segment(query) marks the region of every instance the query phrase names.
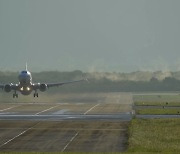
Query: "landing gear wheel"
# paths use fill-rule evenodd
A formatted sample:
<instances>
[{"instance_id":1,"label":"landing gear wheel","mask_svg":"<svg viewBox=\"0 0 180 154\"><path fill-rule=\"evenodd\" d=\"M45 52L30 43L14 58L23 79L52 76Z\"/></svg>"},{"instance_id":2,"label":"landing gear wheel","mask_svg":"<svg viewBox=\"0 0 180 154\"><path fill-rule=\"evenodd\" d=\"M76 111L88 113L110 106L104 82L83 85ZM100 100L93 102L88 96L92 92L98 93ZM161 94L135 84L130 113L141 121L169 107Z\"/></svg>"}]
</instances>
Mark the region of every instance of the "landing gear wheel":
<instances>
[{"instance_id":1,"label":"landing gear wheel","mask_svg":"<svg viewBox=\"0 0 180 154\"><path fill-rule=\"evenodd\" d=\"M13 94L13 98L16 98L14 97L18 98L18 94L14 93L16 94Z\"/></svg>"},{"instance_id":2,"label":"landing gear wheel","mask_svg":"<svg viewBox=\"0 0 180 154\"><path fill-rule=\"evenodd\" d=\"M38 97L38 93L34 93L34 97Z\"/></svg>"}]
</instances>

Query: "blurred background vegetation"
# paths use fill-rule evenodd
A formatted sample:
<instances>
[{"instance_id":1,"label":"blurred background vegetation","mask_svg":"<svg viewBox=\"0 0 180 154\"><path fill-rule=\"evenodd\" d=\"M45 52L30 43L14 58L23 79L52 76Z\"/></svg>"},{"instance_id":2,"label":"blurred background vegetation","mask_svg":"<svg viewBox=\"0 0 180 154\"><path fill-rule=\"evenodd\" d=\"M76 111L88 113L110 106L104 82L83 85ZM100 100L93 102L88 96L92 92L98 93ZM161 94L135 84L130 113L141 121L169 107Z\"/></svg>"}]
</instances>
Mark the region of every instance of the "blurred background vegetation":
<instances>
[{"instance_id":1,"label":"blurred background vegetation","mask_svg":"<svg viewBox=\"0 0 180 154\"><path fill-rule=\"evenodd\" d=\"M129 92L152 91L179 91L180 89L180 72L160 72L162 71L154 72L143 72L141 71L129 73L118 73L114 72L110 73L104 72L97 72L85 73L81 71L77 70L76 71L68 72L49 71L43 72L32 72L33 82L37 83L38 82L42 83L61 82L74 80L78 80L84 78L88 78L89 82L84 82L65 85L62 86L58 88L51 88L46 92L50 93L77 92ZM17 77L19 72L0 72L0 82L1 84L6 83L18 83L18 79Z\"/></svg>"}]
</instances>

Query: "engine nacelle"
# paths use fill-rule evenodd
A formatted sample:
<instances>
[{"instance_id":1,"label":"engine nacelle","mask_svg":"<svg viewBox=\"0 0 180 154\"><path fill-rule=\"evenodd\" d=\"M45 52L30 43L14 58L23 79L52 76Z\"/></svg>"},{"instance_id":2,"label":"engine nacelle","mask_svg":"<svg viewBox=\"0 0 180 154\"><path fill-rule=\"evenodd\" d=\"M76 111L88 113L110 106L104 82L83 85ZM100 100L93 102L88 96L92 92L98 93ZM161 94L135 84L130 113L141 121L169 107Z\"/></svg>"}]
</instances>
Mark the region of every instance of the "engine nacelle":
<instances>
[{"instance_id":1,"label":"engine nacelle","mask_svg":"<svg viewBox=\"0 0 180 154\"><path fill-rule=\"evenodd\" d=\"M4 91L6 92L10 92L12 89L10 84L6 84L4 87Z\"/></svg>"},{"instance_id":2,"label":"engine nacelle","mask_svg":"<svg viewBox=\"0 0 180 154\"><path fill-rule=\"evenodd\" d=\"M41 92L42 91L43 92L47 90L47 85L45 84L40 84L39 88Z\"/></svg>"}]
</instances>

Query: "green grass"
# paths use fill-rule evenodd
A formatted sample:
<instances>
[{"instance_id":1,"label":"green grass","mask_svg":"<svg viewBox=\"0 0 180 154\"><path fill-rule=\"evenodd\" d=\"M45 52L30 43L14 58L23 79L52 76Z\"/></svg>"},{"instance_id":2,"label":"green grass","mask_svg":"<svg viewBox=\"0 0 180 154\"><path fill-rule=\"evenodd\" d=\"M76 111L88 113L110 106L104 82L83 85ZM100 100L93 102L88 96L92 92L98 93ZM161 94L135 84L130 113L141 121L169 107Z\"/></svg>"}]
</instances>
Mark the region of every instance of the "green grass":
<instances>
[{"instance_id":1,"label":"green grass","mask_svg":"<svg viewBox=\"0 0 180 154\"><path fill-rule=\"evenodd\" d=\"M137 152L135 153L142 152L150 152L169 153L176 153L180 152L180 119L133 119L131 122L129 129L129 145L128 152Z\"/></svg>"},{"instance_id":2,"label":"green grass","mask_svg":"<svg viewBox=\"0 0 180 154\"><path fill-rule=\"evenodd\" d=\"M140 114L151 115L180 115L180 108L178 109L151 109L153 108L149 109L145 108L147 109L138 109L136 110L136 114Z\"/></svg>"},{"instance_id":3,"label":"green grass","mask_svg":"<svg viewBox=\"0 0 180 154\"><path fill-rule=\"evenodd\" d=\"M142 101L149 102L180 102L180 95L176 94L172 95L173 94L169 95L171 94L164 95L166 94L162 95L164 94L158 94L156 95L134 95L133 98L134 102L140 101L141 103Z\"/></svg>"},{"instance_id":4,"label":"green grass","mask_svg":"<svg viewBox=\"0 0 180 154\"><path fill-rule=\"evenodd\" d=\"M172 115L176 115L180 114L180 108L167 108L170 107L180 107L180 95L135 95L137 96L133 96L134 102L135 100L134 104L136 107L136 114L153 114L158 115L156 114L163 115L167 115L165 114ZM148 106L155 106L159 108L148 108ZM146 107L147 105L147 108L141 108L138 106L142 106Z\"/></svg>"},{"instance_id":5,"label":"green grass","mask_svg":"<svg viewBox=\"0 0 180 154\"><path fill-rule=\"evenodd\" d=\"M173 106L180 107L180 102L166 102L168 101L164 102L159 102L153 101L151 102L147 101L149 102L145 101L138 101L134 102L134 105L139 106Z\"/></svg>"}]
</instances>

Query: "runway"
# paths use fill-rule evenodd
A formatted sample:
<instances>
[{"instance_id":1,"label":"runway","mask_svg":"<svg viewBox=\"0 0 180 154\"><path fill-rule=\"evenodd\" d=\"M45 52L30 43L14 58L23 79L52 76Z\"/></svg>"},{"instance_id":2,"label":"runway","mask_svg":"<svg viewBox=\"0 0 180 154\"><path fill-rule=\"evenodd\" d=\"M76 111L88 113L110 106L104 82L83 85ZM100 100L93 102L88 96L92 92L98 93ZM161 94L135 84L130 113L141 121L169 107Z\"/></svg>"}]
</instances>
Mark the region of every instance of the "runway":
<instances>
[{"instance_id":1,"label":"runway","mask_svg":"<svg viewBox=\"0 0 180 154\"><path fill-rule=\"evenodd\" d=\"M133 97L131 93L105 93L91 94L73 94L61 95L57 97L57 101L52 102L40 101L34 101L36 100L25 102L16 100L16 102L0 102L0 152L23 152L21 151L29 152L75 152L73 151L82 152L126 152L128 139L128 127L129 123L134 115L138 118L164 118L175 117L179 118L180 116L176 115L135 115L135 107L133 103Z\"/></svg>"},{"instance_id":2,"label":"runway","mask_svg":"<svg viewBox=\"0 0 180 154\"><path fill-rule=\"evenodd\" d=\"M19 104L0 104L0 107L4 107L0 111L0 120L34 120L38 121L42 120L51 121L74 120L115 120L130 121L132 116L131 113L131 107L130 105L116 104L96 103L98 104L91 103L85 104L87 103L55 103L51 104L45 103L23 103Z\"/></svg>"},{"instance_id":3,"label":"runway","mask_svg":"<svg viewBox=\"0 0 180 154\"><path fill-rule=\"evenodd\" d=\"M132 102L132 95L125 93L109 93L105 94L101 93L100 94L88 95L83 96L78 94L76 95L71 95L67 98L65 98L56 103L36 102L31 102L25 103L21 102L11 103L0 103L0 120L48 120L58 120L95 120L118 120L129 121L131 120Z\"/></svg>"},{"instance_id":4,"label":"runway","mask_svg":"<svg viewBox=\"0 0 180 154\"><path fill-rule=\"evenodd\" d=\"M0 120L16 120L14 121L20 120L20 121L24 120L28 120L41 121L41 120L46 121L53 121L70 120L83 120L87 121L94 120L104 120L108 121L115 120L126 121L130 121L132 117L131 112L127 112L125 113L121 113L117 115L112 115L102 114L98 115L98 114L89 115L79 114L75 114L57 115L17 115L11 114L13 115L7 114L9 115L0 115Z\"/></svg>"},{"instance_id":5,"label":"runway","mask_svg":"<svg viewBox=\"0 0 180 154\"><path fill-rule=\"evenodd\" d=\"M53 103L51 102L16 102L0 103L0 151L5 152L20 152L24 151L31 152L71 152L75 151L82 152L122 152L126 150L127 146L127 132L128 124L132 117L131 110L132 112L132 95L127 93L101 93L99 94L75 94L64 96L60 95L58 101Z\"/></svg>"}]
</instances>

